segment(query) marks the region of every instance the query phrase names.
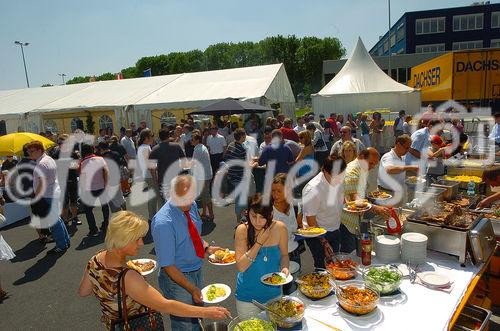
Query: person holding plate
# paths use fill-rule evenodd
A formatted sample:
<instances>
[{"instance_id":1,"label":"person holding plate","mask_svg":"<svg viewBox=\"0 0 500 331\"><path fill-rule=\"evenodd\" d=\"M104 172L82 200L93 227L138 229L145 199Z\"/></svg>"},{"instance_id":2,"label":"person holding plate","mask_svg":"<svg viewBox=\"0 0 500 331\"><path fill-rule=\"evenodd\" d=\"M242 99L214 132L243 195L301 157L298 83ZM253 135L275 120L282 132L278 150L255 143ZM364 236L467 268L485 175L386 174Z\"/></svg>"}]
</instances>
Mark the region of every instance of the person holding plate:
<instances>
[{"instance_id":1,"label":"person holding plate","mask_svg":"<svg viewBox=\"0 0 500 331\"><path fill-rule=\"evenodd\" d=\"M302 207L304 227L321 227L327 231L324 238L332 248L334 252L338 252L340 245L340 218L344 201L343 196L343 172L346 167L346 162L342 159L330 154L324 161L320 172L312 179L307 184L304 188L302 194ZM313 256L315 268L325 269L325 255L323 245L319 238L308 238L306 242Z\"/></svg>"},{"instance_id":2,"label":"person holding plate","mask_svg":"<svg viewBox=\"0 0 500 331\"><path fill-rule=\"evenodd\" d=\"M130 211L119 211L112 219L108 226L105 241L106 249L100 251L90 259L86 265L80 284L78 293L82 298L94 294L100 303L102 314L101 320L107 330L114 330L119 318L118 303L118 284L120 277L127 268L126 256L135 256L144 244L143 239L149 228L148 222ZM125 285L125 299L129 318L146 312L148 308L163 314L174 314L178 316L218 319L224 319L230 315L226 308L216 306L206 307L199 307L174 300L165 298L160 292L150 285L140 273L135 271L129 271L123 277ZM180 329L172 327L175 331Z\"/></svg>"},{"instance_id":3,"label":"person holding plate","mask_svg":"<svg viewBox=\"0 0 500 331\"><path fill-rule=\"evenodd\" d=\"M160 269L158 281L161 291L165 297L189 304L202 305L203 301L201 290L203 283L202 267L205 256L223 248L210 246L200 236L202 223L195 200L196 194L196 181L191 175L179 175L174 178L170 186L172 188L170 198L162 207L152 219L151 225L155 248ZM198 320L194 318L187 318L176 314L170 316L172 330L200 330Z\"/></svg>"},{"instance_id":4,"label":"person holding plate","mask_svg":"<svg viewBox=\"0 0 500 331\"><path fill-rule=\"evenodd\" d=\"M236 307L238 314L257 314L261 311L251 303L253 299L263 304L274 298L280 297L282 293L281 287L264 284L260 279L267 274L280 272L287 276L289 275L288 236L287 228L284 223L273 220L273 206L265 203L262 194L258 193L249 199L247 214L249 221L240 225L236 228L235 241L236 265L238 272L236 284Z\"/></svg>"}]
</instances>

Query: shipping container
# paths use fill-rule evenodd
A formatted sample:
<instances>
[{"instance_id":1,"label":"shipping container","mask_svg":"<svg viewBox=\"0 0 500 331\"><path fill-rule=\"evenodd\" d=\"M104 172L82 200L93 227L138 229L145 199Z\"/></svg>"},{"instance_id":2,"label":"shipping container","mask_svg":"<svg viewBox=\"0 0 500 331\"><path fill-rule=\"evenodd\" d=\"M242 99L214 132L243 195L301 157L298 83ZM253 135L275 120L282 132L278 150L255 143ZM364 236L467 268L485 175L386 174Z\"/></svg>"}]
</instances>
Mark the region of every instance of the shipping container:
<instances>
[{"instance_id":1,"label":"shipping container","mask_svg":"<svg viewBox=\"0 0 500 331\"><path fill-rule=\"evenodd\" d=\"M412 68L408 86L421 89L421 99L423 103L434 102L441 102L449 100L453 100L465 103L472 103L482 106L492 106L500 102L500 48L491 49L449 52Z\"/></svg>"}]
</instances>

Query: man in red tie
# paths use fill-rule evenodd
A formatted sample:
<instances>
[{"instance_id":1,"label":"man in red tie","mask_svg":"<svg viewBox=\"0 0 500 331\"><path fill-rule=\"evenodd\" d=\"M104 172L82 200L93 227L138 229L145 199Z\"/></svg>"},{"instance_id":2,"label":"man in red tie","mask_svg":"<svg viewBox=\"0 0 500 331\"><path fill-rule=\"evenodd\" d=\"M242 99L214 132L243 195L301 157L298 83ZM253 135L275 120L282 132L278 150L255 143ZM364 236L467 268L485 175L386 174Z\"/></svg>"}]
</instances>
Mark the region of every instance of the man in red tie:
<instances>
[{"instance_id":1,"label":"man in red tie","mask_svg":"<svg viewBox=\"0 0 500 331\"><path fill-rule=\"evenodd\" d=\"M161 269L159 273L159 283L161 291L165 297L189 304L203 305L201 290L203 283L201 268L204 258L222 248L208 245L200 236L202 224L195 201L196 195L196 183L191 175L182 175L174 178L171 185L172 189L170 198L153 218L151 224L152 234L155 244L155 249L159 265ZM188 318L170 315L172 330L200 330L197 319Z\"/></svg>"}]
</instances>

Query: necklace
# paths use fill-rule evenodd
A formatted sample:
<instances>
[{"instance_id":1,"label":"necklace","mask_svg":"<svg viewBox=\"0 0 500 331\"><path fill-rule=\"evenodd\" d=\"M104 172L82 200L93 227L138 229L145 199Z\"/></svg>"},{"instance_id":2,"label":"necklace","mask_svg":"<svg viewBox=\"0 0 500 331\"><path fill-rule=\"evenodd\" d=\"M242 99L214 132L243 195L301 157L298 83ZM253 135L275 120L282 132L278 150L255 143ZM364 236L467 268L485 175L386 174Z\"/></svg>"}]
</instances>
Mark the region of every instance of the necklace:
<instances>
[{"instance_id":1,"label":"necklace","mask_svg":"<svg viewBox=\"0 0 500 331\"><path fill-rule=\"evenodd\" d=\"M268 249L269 248L265 247L265 251L263 259L264 262L267 262L268 260L267 253Z\"/></svg>"}]
</instances>

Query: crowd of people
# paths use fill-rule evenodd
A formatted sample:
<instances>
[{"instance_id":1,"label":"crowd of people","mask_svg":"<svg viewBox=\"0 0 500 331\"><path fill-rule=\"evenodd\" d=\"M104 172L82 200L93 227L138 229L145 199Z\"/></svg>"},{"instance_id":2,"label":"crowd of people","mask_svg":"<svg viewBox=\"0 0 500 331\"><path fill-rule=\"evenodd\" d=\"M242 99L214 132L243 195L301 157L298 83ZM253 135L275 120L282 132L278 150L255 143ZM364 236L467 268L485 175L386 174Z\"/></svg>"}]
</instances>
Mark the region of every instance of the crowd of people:
<instances>
[{"instance_id":1,"label":"crowd of people","mask_svg":"<svg viewBox=\"0 0 500 331\"><path fill-rule=\"evenodd\" d=\"M393 126L394 144L389 150L381 137L386 125L379 113L374 113L369 121L366 114L344 116L331 113L328 118L311 114L298 118L296 123L282 115L262 121L254 114L241 126L218 118L205 127L197 128L191 117L181 125L162 125L157 138L144 121L139 127L122 128L119 135L109 135L103 129L94 143L65 144L69 136L62 134L56 138L57 146L47 152L39 141L34 141L26 145L24 158L18 162L9 156L2 165L4 185L9 186L10 173L25 171L21 164L33 164L33 181L23 185L32 186L34 195L41 197L32 207L33 216L50 219L50 225L36 230L43 245L54 240L55 246L49 253L62 255L70 246L68 227L81 225L77 208L82 207L89 228L88 237L104 235L106 248L91 258L84 271L79 292L81 296L95 295L103 308L103 323L110 329L119 316L116 303L117 287L108 285L119 281L126 267L126 257L136 255L143 243L142 239L150 228L160 269L159 278L160 293L135 272L126 273L123 279L127 292L127 307L135 314L144 313L148 308L170 315L173 329L198 329L198 316L221 320L230 314L222 307L201 307L202 268L204 258L221 248L210 245L200 237L202 222L214 222L213 202L216 194L213 183L222 175L222 196L234 203L236 220L235 243L237 276L235 293L238 313L253 311L252 300L264 302L281 295L281 289L263 285L259 280L266 273L279 271L289 274L290 260L301 265L301 256L308 245L316 268L325 268L325 246L336 252L351 252L356 249L360 227L358 216L343 210L344 203L366 197L369 190L369 173L377 170L377 189L397 195L408 174L439 175L439 161L430 166L427 161L460 156L466 149L467 138L459 121L449 120L461 132L459 145L451 151L446 146L447 130L432 130L445 121L430 107L417 124L414 133L410 125L412 118L401 111ZM148 198L148 221L127 210L124 197L133 193L135 187ZM296 241L294 234L298 228L317 226L328 230L324 237ZM375 204L366 217L390 217L389 207ZM259 170L271 176L270 186L257 184ZM94 207L101 207L103 222L98 229L94 214ZM62 203L61 213L50 215L55 198ZM119 180L112 181L112 167L119 167ZM56 170L67 161L68 175ZM106 194L110 185L118 188L111 198ZM11 191L4 198L13 200L21 198ZM67 185L62 195L59 184L62 180ZM284 288L286 294L293 288Z\"/></svg>"}]
</instances>

